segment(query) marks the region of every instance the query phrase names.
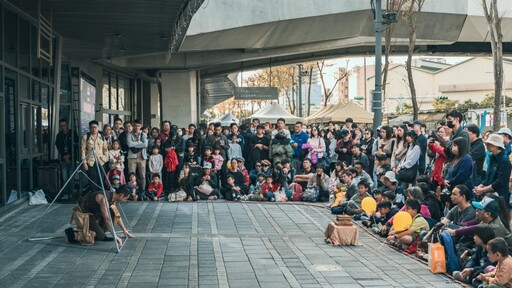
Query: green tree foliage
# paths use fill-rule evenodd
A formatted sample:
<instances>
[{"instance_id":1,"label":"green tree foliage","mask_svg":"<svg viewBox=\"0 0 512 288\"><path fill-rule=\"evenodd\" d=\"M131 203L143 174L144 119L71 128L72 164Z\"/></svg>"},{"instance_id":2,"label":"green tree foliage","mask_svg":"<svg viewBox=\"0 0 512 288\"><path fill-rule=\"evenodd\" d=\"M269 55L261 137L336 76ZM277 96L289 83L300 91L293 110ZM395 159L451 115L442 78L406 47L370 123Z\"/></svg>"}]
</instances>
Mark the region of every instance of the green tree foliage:
<instances>
[{"instance_id":1,"label":"green tree foliage","mask_svg":"<svg viewBox=\"0 0 512 288\"><path fill-rule=\"evenodd\" d=\"M402 109L402 113L400 114L411 114L413 111L413 105L409 103L404 102L403 105ZM396 113L400 113L400 108L398 105L396 108Z\"/></svg>"},{"instance_id":2,"label":"green tree foliage","mask_svg":"<svg viewBox=\"0 0 512 288\"><path fill-rule=\"evenodd\" d=\"M458 105L459 101L457 100L450 100L448 99L442 100L438 98L436 98L434 99L433 108L436 109L441 110L445 110L452 109Z\"/></svg>"}]
</instances>

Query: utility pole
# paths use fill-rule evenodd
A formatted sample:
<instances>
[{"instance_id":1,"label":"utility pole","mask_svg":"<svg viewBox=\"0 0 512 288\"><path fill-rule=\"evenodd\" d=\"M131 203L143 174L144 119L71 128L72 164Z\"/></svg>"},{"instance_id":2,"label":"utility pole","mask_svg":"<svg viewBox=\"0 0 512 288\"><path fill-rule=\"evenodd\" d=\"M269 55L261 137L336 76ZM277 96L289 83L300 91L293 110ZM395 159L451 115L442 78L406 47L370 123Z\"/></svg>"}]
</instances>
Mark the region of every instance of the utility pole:
<instances>
[{"instance_id":1,"label":"utility pole","mask_svg":"<svg viewBox=\"0 0 512 288\"><path fill-rule=\"evenodd\" d=\"M302 70L303 66L302 64L298 64L298 105L298 117L301 118L303 117L303 113L302 96Z\"/></svg>"},{"instance_id":2,"label":"utility pole","mask_svg":"<svg viewBox=\"0 0 512 288\"><path fill-rule=\"evenodd\" d=\"M375 9L374 13L375 17L374 21L375 27L375 89L372 94L373 98L373 109L374 115L373 124L373 128L376 132L377 127L381 126L382 122L382 58L381 60L382 54L382 0L373 0Z\"/></svg>"}]
</instances>

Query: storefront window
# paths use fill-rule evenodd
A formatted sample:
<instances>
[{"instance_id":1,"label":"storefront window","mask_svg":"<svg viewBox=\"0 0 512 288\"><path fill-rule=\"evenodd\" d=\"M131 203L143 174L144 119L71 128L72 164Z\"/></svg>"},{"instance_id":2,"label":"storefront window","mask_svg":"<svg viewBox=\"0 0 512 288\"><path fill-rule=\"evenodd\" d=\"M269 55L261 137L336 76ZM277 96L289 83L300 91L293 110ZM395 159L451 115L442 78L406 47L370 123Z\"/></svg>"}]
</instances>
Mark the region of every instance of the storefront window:
<instances>
[{"instance_id":1,"label":"storefront window","mask_svg":"<svg viewBox=\"0 0 512 288\"><path fill-rule=\"evenodd\" d=\"M110 105L109 109L116 110L118 109L117 104L117 95L118 95L117 77L116 77L112 75L111 77L110 88L111 93L110 98Z\"/></svg>"},{"instance_id":2,"label":"storefront window","mask_svg":"<svg viewBox=\"0 0 512 288\"><path fill-rule=\"evenodd\" d=\"M4 26L5 32L5 59L7 63L17 68L18 62L17 60L18 56L18 35L17 26L18 28L17 22L18 18L16 14L4 8L5 22L5 28Z\"/></svg>"},{"instance_id":3,"label":"storefront window","mask_svg":"<svg viewBox=\"0 0 512 288\"><path fill-rule=\"evenodd\" d=\"M40 65L41 61L37 56L37 29L35 26L31 26L31 59L32 75L36 77L40 77L41 75L41 69Z\"/></svg>"},{"instance_id":4,"label":"storefront window","mask_svg":"<svg viewBox=\"0 0 512 288\"><path fill-rule=\"evenodd\" d=\"M20 38L19 45L19 68L25 72L30 73L30 36L30 24L27 20L19 19L19 40Z\"/></svg>"},{"instance_id":5,"label":"storefront window","mask_svg":"<svg viewBox=\"0 0 512 288\"><path fill-rule=\"evenodd\" d=\"M110 79L109 74L103 74L103 79L102 98L102 105L104 109L109 109L110 107L110 88L109 90L110 84Z\"/></svg>"},{"instance_id":6,"label":"storefront window","mask_svg":"<svg viewBox=\"0 0 512 288\"><path fill-rule=\"evenodd\" d=\"M38 102L42 101L41 100L41 95L40 82L36 80L32 80L32 100Z\"/></svg>"}]
</instances>

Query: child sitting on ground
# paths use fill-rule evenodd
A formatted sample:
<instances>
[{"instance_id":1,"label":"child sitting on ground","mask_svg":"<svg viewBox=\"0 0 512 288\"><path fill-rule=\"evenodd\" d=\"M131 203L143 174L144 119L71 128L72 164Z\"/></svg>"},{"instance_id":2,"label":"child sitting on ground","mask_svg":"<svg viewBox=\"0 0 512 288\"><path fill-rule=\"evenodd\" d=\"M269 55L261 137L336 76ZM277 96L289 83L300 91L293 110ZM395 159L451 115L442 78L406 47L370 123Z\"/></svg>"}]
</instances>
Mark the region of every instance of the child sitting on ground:
<instances>
[{"instance_id":1,"label":"child sitting on ground","mask_svg":"<svg viewBox=\"0 0 512 288\"><path fill-rule=\"evenodd\" d=\"M233 176L232 175L228 175L226 179L226 183L224 188L222 189L225 189L225 193L227 200L238 201L242 200L241 199L241 189L240 187L235 185L235 180Z\"/></svg>"},{"instance_id":2,"label":"child sitting on ground","mask_svg":"<svg viewBox=\"0 0 512 288\"><path fill-rule=\"evenodd\" d=\"M164 189L163 185L160 181L160 177L159 174L153 174L152 177L152 182L149 184L148 189L146 193L146 197L154 201L158 201L158 200L162 195L163 189Z\"/></svg>"},{"instance_id":3,"label":"child sitting on ground","mask_svg":"<svg viewBox=\"0 0 512 288\"><path fill-rule=\"evenodd\" d=\"M128 176L128 180L129 180L127 184L130 189L131 193L130 196L130 200L137 201L138 199L138 194L141 184L140 186L140 181L138 180L136 175L134 172L130 172Z\"/></svg>"},{"instance_id":4,"label":"child sitting on ground","mask_svg":"<svg viewBox=\"0 0 512 288\"><path fill-rule=\"evenodd\" d=\"M381 201L377 206L377 212L374 216L373 214L368 221L363 221L363 225L367 227L372 228L372 231L382 237L387 237L387 229L385 229L386 224L398 211L398 209L392 207L392 203L389 201Z\"/></svg>"},{"instance_id":5,"label":"child sitting on ground","mask_svg":"<svg viewBox=\"0 0 512 288\"><path fill-rule=\"evenodd\" d=\"M412 224L407 230L403 231L396 231L393 229L388 233L387 241L398 244L402 244L402 248L409 245L415 241L422 231L429 231L429 224L423 217L420 213L421 209L421 204L418 200L414 199L410 199L405 202L405 211L410 214L413 220Z\"/></svg>"},{"instance_id":6,"label":"child sitting on ground","mask_svg":"<svg viewBox=\"0 0 512 288\"><path fill-rule=\"evenodd\" d=\"M477 279L484 282L484 284L478 287L512 287L512 256L508 255L508 246L506 241L502 237L497 237L497 238L490 240L487 245L487 251L490 262L498 262L495 270L489 273L481 274L477 276Z\"/></svg>"},{"instance_id":7,"label":"child sitting on ground","mask_svg":"<svg viewBox=\"0 0 512 288\"><path fill-rule=\"evenodd\" d=\"M251 185L250 188L250 194L253 194L259 192L261 193L263 184L265 184L265 176L263 173L259 173L257 176L257 179L255 185Z\"/></svg>"},{"instance_id":8,"label":"child sitting on ground","mask_svg":"<svg viewBox=\"0 0 512 288\"><path fill-rule=\"evenodd\" d=\"M111 182L110 180L111 185L111 189L112 187L115 191L116 190L121 186L120 181L120 175L114 174L112 177Z\"/></svg>"},{"instance_id":9,"label":"child sitting on ground","mask_svg":"<svg viewBox=\"0 0 512 288\"><path fill-rule=\"evenodd\" d=\"M269 175L267 175L265 184L262 185L262 195L269 201L274 202L275 200L275 194L281 187L279 183L273 183L273 177Z\"/></svg>"}]
</instances>

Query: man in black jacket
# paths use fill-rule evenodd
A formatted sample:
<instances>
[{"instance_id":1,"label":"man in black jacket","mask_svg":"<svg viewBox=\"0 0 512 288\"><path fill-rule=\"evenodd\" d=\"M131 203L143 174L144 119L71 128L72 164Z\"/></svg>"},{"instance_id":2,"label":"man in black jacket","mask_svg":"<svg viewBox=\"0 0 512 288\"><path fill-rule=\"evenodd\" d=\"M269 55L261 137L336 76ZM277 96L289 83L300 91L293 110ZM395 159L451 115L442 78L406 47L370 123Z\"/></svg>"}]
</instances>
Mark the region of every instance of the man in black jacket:
<instances>
[{"instance_id":1,"label":"man in black jacket","mask_svg":"<svg viewBox=\"0 0 512 288\"><path fill-rule=\"evenodd\" d=\"M69 178L73 169L73 164L75 159L78 159L78 146L79 138L76 132L70 130L67 119L61 119L59 122L59 132L56 137L55 145L59 153L59 158L61 171L61 175L63 183Z\"/></svg>"},{"instance_id":2,"label":"man in black jacket","mask_svg":"<svg viewBox=\"0 0 512 288\"><path fill-rule=\"evenodd\" d=\"M483 141L480 137L480 131L476 124L469 124L466 128L469 136L470 142L470 150L469 154L473 160L474 166L473 173L473 179L475 179L475 184L478 185L482 182L485 177L485 173L483 170L483 166L485 159L485 147Z\"/></svg>"}]
</instances>

